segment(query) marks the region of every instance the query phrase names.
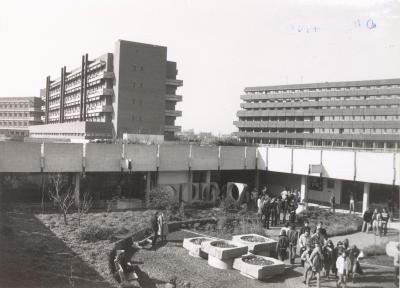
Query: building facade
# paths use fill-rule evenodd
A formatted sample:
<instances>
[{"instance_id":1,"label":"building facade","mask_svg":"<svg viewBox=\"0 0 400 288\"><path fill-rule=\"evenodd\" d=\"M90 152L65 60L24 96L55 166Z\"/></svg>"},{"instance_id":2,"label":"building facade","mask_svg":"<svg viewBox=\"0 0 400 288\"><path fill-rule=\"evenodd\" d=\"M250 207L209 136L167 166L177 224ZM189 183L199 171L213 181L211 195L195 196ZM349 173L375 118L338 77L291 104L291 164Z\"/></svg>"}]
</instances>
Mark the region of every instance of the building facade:
<instances>
[{"instance_id":1,"label":"building facade","mask_svg":"<svg viewBox=\"0 0 400 288\"><path fill-rule=\"evenodd\" d=\"M0 97L0 137L5 138L3 137L20 138L25 137L29 135L29 126L43 124L41 119L42 113L41 109L42 101L39 97Z\"/></svg>"},{"instance_id":2,"label":"building facade","mask_svg":"<svg viewBox=\"0 0 400 288\"><path fill-rule=\"evenodd\" d=\"M344 82L332 82L305 84L256 87L246 87L242 96L241 110L237 112L238 120L233 123L239 130L236 134L243 142L251 143L293 145L374 148L398 149L400 145L400 79L377 80Z\"/></svg>"},{"instance_id":3,"label":"building facade","mask_svg":"<svg viewBox=\"0 0 400 288\"><path fill-rule=\"evenodd\" d=\"M108 53L94 59L89 59L88 53L81 57L81 64L78 68L68 71L65 66L61 68L60 76L55 78L48 76L46 80L46 88L41 90L41 96L44 103L43 108L45 125L38 127L33 127L32 137L47 137L58 133L58 137L79 134L79 137L90 138L122 138L123 134L141 134L164 135L166 139L173 139L175 131L180 131L180 127L175 125L175 119L183 114L175 109L176 103L182 100L182 96L176 94L177 87L182 86L183 82L176 79L177 74L176 63L167 60L167 48L165 47L122 40L118 40L115 45L114 53ZM70 125L77 122L96 122L96 125ZM66 132L60 134L60 130Z\"/></svg>"}]
</instances>

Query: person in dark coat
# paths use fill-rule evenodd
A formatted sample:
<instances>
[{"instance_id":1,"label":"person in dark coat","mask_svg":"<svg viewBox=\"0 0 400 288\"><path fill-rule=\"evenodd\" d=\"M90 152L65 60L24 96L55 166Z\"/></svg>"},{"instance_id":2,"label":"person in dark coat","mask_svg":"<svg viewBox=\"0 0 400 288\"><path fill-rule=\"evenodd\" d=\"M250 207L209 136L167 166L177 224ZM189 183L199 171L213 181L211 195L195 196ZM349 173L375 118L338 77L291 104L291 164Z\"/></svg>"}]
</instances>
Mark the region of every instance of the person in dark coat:
<instances>
[{"instance_id":1,"label":"person in dark coat","mask_svg":"<svg viewBox=\"0 0 400 288\"><path fill-rule=\"evenodd\" d=\"M373 212L371 208L369 208L364 212L363 217L363 221L362 232L366 232L368 233L370 229L371 231L372 226L371 224Z\"/></svg>"},{"instance_id":2,"label":"person in dark coat","mask_svg":"<svg viewBox=\"0 0 400 288\"><path fill-rule=\"evenodd\" d=\"M281 230L281 231L276 248L276 252L279 260L284 261L286 257L287 250L289 243L287 235L286 237L286 232L285 230Z\"/></svg>"},{"instance_id":3,"label":"person in dark coat","mask_svg":"<svg viewBox=\"0 0 400 288\"><path fill-rule=\"evenodd\" d=\"M158 212L156 211L151 218L150 223L151 228L153 232L153 235L152 246L155 246L158 236Z\"/></svg>"},{"instance_id":4,"label":"person in dark coat","mask_svg":"<svg viewBox=\"0 0 400 288\"><path fill-rule=\"evenodd\" d=\"M296 231L296 228L294 224L292 224L287 234L289 242L289 256L290 264L294 264L295 259L296 255L296 251L298 239L298 231Z\"/></svg>"},{"instance_id":5,"label":"person in dark coat","mask_svg":"<svg viewBox=\"0 0 400 288\"><path fill-rule=\"evenodd\" d=\"M271 199L267 194L264 199L264 203L262 207L262 213L264 217L263 218L263 226L264 228L269 229L270 222L271 208Z\"/></svg>"}]
</instances>

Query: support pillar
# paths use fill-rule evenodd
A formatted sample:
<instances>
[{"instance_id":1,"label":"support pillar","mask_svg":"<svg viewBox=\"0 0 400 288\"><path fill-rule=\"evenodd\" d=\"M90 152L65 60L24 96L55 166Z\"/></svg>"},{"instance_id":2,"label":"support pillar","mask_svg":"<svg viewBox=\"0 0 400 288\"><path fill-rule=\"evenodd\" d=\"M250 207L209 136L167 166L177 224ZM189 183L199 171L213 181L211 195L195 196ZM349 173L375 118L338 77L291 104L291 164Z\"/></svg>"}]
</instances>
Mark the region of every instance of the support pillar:
<instances>
[{"instance_id":1,"label":"support pillar","mask_svg":"<svg viewBox=\"0 0 400 288\"><path fill-rule=\"evenodd\" d=\"M206 190L206 195L210 195L209 198L210 199L211 199L210 190L211 190L210 186L211 180L211 171L209 170L206 171L205 180L206 185L207 183ZM206 200L205 195L201 195L203 201L205 201Z\"/></svg>"},{"instance_id":2,"label":"support pillar","mask_svg":"<svg viewBox=\"0 0 400 288\"><path fill-rule=\"evenodd\" d=\"M74 195L75 203L79 208L80 196L80 175L81 177L80 173L75 173L74 176Z\"/></svg>"},{"instance_id":3,"label":"support pillar","mask_svg":"<svg viewBox=\"0 0 400 288\"><path fill-rule=\"evenodd\" d=\"M257 168L255 171L255 177L254 182L255 188L259 189L260 184L259 181L259 171Z\"/></svg>"},{"instance_id":4,"label":"support pillar","mask_svg":"<svg viewBox=\"0 0 400 288\"><path fill-rule=\"evenodd\" d=\"M307 181L307 177L306 175L302 175L301 177L301 181L300 198L300 202L303 203L307 202L308 198L308 192Z\"/></svg>"},{"instance_id":5,"label":"support pillar","mask_svg":"<svg viewBox=\"0 0 400 288\"><path fill-rule=\"evenodd\" d=\"M193 173L189 168L188 173L188 192L189 196L188 194L190 201L191 201L193 194L193 184L192 186L193 182Z\"/></svg>"},{"instance_id":6,"label":"support pillar","mask_svg":"<svg viewBox=\"0 0 400 288\"><path fill-rule=\"evenodd\" d=\"M369 208L370 188L370 183L364 183L363 196L363 203L362 210L363 212L367 210Z\"/></svg>"},{"instance_id":7,"label":"support pillar","mask_svg":"<svg viewBox=\"0 0 400 288\"><path fill-rule=\"evenodd\" d=\"M145 194L146 208L149 203L150 198L151 184L151 172L149 172L151 171L147 172L146 177L146 189Z\"/></svg>"}]
</instances>

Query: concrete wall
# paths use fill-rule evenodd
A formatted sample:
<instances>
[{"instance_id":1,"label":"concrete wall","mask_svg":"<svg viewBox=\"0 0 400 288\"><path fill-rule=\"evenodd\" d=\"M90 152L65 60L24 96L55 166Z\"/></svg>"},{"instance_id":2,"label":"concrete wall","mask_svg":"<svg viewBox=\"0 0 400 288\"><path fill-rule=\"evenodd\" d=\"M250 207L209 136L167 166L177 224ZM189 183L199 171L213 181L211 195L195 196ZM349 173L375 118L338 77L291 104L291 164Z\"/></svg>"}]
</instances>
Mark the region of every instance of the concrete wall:
<instances>
[{"instance_id":1,"label":"concrete wall","mask_svg":"<svg viewBox=\"0 0 400 288\"><path fill-rule=\"evenodd\" d=\"M245 163L245 147L238 146L240 147L221 146L220 153L221 158L220 163L220 168L223 170L229 170L244 169Z\"/></svg>"},{"instance_id":2,"label":"concrete wall","mask_svg":"<svg viewBox=\"0 0 400 288\"><path fill-rule=\"evenodd\" d=\"M293 173L298 174L306 175L308 174L310 165L317 165L321 163L321 151L319 150L296 149L295 149L293 151Z\"/></svg>"},{"instance_id":3,"label":"concrete wall","mask_svg":"<svg viewBox=\"0 0 400 288\"><path fill-rule=\"evenodd\" d=\"M192 170L218 170L219 161L218 160L218 147L210 147L192 146L192 148L190 164Z\"/></svg>"},{"instance_id":4,"label":"concrete wall","mask_svg":"<svg viewBox=\"0 0 400 288\"><path fill-rule=\"evenodd\" d=\"M341 199L342 181L341 181L337 179L331 179L333 182L334 186L333 188L329 187L328 186L328 179L324 178L322 179L323 183L323 187L322 191L312 190L313 189L308 189L308 199L310 199L322 202L329 202L332 192L334 193L335 197L335 201L336 203L340 203Z\"/></svg>"},{"instance_id":5,"label":"concrete wall","mask_svg":"<svg viewBox=\"0 0 400 288\"><path fill-rule=\"evenodd\" d=\"M355 153L351 151L332 151L326 150L328 151L323 151L322 155L322 159L323 171L322 176L328 178L333 178L349 180L354 180L355 170ZM373 170L373 166L369 166L368 168Z\"/></svg>"},{"instance_id":6,"label":"concrete wall","mask_svg":"<svg viewBox=\"0 0 400 288\"><path fill-rule=\"evenodd\" d=\"M124 147L125 159L132 159L132 170L137 171L157 171L157 145L130 145L126 144Z\"/></svg>"},{"instance_id":7,"label":"concrete wall","mask_svg":"<svg viewBox=\"0 0 400 288\"><path fill-rule=\"evenodd\" d=\"M292 149L286 148L278 148L270 147L267 151L268 155L267 160L268 160L267 165L267 169L270 171L289 173L291 173L292 158Z\"/></svg>"},{"instance_id":8,"label":"concrete wall","mask_svg":"<svg viewBox=\"0 0 400 288\"><path fill-rule=\"evenodd\" d=\"M190 145L160 145L159 156L160 156L159 161L160 161L159 168L160 170L175 171L188 170L189 166L189 159Z\"/></svg>"},{"instance_id":9,"label":"concrete wall","mask_svg":"<svg viewBox=\"0 0 400 288\"><path fill-rule=\"evenodd\" d=\"M0 172L41 172L40 164L41 150L41 145L37 143L11 142L0 142Z\"/></svg>"},{"instance_id":10,"label":"concrete wall","mask_svg":"<svg viewBox=\"0 0 400 288\"><path fill-rule=\"evenodd\" d=\"M122 145L96 144L86 144L86 171L91 172L112 171L114 172L121 171L121 163L122 149Z\"/></svg>"},{"instance_id":11,"label":"concrete wall","mask_svg":"<svg viewBox=\"0 0 400 288\"><path fill-rule=\"evenodd\" d=\"M356 157L356 168L357 166L356 175L356 180L361 182L386 183L390 183L393 179L393 172L391 173L385 169L377 168L375 163L379 163L380 167L388 167L393 166L393 153L384 153L362 152L357 152ZM374 167L375 169L370 169Z\"/></svg>"},{"instance_id":12,"label":"concrete wall","mask_svg":"<svg viewBox=\"0 0 400 288\"><path fill-rule=\"evenodd\" d=\"M158 183L159 185L178 184L188 183L189 179L189 172L187 171L161 171L163 172L159 172L158 179Z\"/></svg>"},{"instance_id":13,"label":"concrete wall","mask_svg":"<svg viewBox=\"0 0 400 288\"><path fill-rule=\"evenodd\" d=\"M76 144L44 143L44 172L71 172L82 171L82 164L83 146L80 144Z\"/></svg>"}]
</instances>

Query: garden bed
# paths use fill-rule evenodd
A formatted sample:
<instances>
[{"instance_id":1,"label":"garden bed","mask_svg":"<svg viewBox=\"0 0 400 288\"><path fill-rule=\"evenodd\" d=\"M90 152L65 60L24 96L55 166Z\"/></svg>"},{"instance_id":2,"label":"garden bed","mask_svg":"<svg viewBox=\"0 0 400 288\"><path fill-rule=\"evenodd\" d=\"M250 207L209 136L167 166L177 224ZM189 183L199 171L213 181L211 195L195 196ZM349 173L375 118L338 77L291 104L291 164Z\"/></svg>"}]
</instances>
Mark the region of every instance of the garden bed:
<instances>
[{"instance_id":1,"label":"garden bed","mask_svg":"<svg viewBox=\"0 0 400 288\"><path fill-rule=\"evenodd\" d=\"M261 280L270 278L276 275L284 272L285 266L283 262L273 258L250 254L235 259L233 264L233 268L239 270L241 274L249 278Z\"/></svg>"}]
</instances>

